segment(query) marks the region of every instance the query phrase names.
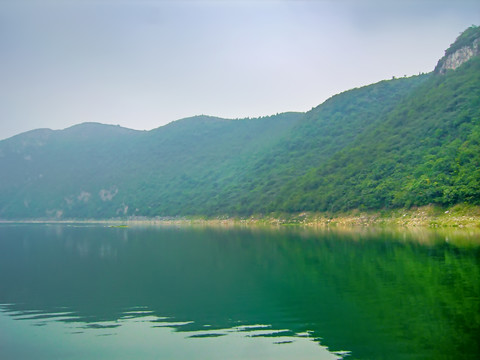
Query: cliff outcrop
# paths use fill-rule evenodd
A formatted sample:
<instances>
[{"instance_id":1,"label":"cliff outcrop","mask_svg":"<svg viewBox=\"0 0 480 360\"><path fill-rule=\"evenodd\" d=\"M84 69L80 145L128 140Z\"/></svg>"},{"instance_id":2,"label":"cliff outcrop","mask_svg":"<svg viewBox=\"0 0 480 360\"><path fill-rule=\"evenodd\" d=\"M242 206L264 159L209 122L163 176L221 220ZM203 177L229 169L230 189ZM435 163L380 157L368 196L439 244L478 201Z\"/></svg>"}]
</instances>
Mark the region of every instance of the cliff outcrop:
<instances>
[{"instance_id":1,"label":"cliff outcrop","mask_svg":"<svg viewBox=\"0 0 480 360\"><path fill-rule=\"evenodd\" d=\"M476 26L472 26L462 33L450 47L445 52L445 56L440 59L435 69L435 73L444 74L449 70L454 70L472 58L472 57L480 55L480 27Z\"/></svg>"}]
</instances>

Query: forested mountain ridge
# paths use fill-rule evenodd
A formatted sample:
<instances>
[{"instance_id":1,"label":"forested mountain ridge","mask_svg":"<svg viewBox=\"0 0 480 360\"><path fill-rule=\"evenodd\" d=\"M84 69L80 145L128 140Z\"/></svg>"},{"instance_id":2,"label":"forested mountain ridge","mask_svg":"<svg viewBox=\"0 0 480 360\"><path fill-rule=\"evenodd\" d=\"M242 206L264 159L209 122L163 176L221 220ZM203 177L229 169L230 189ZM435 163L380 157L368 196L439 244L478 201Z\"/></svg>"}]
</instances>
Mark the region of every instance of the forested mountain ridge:
<instances>
[{"instance_id":1,"label":"forested mountain ridge","mask_svg":"<svg viewBox=\"0 0 480 360\"><path fill-rule=\"evenodd\" d=\"M150 131L136 131L116 126L88 123L57 131L41 129L21 134L0 142L0 219L53 218L103 218L131 216L222 215L246 215L255 213L315 211L340 211L352 209L382 209L434 203L447 206L461 203L480 204L480 58L477 51L480 37L480 28L472 26L456 39L432 73L406 78L389 80L339 94L306 113L285 113L263 118L232 120L201 116L180 120Z\"/></svg>"},{"instance_id":2,"label":"forested mountain ridge","mask_svg":"<svg viewBox=\"0 0 480 360\"><path fill-rule=\"evenodd\" d=\"M336 154L323 166L313 169L296 181L297 192L284 191L274 206L285 211L311 210L320 211L334 211L361 208L375 209L430 204L452 205L463 202L480 204L480 58L476 57L453 72L449 72L441 77L432 76L403 101L376 127L358 137L349 147Z\"/></svg>"},{"instance_id":3,"label":"forested mountain ridge","mask_svg":"<svg viewBox=\"0 0 480 360\"><path fill-rule=\"evenodd\" d=\"M63 130L54 131L46 129L30 131L0 142L0 168L6 169L0 173L0 218L73 217L105 217L132 215L148 216L178 214L182 206L188 207L206 197L218 187L217 183L232 176L232 171L278 140L304 114L286 113L268 117L254 119L228 120L205 116L201 116L180 120L151 131L135 131L115 126L90 123L85 123Z\"/></svg>"},{"instance_id":4,"label":"forested mountain ridge","mask_svg":"<svg viewBox=\"0 0 480 360\"><path fill-rule=\"evenodd\" d=\"M349 147L352 142L362 134L367 131L394 107L396 103L402 99L411 91L425 80L426 76L415 77L385 81L358 89L354 89L335 96L308 112L295 126L289 134L256 161L250 162L237 183L218 196L223 199L222 206L229 213L247 214L257 212L290 211L279 204L279 197L284 193L295 193L298 189L298 181L305 174L312 169L323 165L338 152Z\"/></svg>"}]
</instances>

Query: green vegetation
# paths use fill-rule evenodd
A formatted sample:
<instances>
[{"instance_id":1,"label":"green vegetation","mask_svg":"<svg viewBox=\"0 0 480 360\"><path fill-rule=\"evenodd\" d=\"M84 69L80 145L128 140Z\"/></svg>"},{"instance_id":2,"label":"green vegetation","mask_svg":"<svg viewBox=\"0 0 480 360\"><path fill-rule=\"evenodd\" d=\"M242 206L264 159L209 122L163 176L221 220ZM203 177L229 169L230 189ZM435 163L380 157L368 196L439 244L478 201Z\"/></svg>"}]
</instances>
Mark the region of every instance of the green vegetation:
<instances>
[{"instance_id":1,"label":"green vegetation","mask_svg":"<svg viewBox=\"0 0 480 360\"><path fill-rule=\"evenodd\" d=\"M324 167L336 154L349 148L358 138L374 129L400 100L425 81L428 76L415 77L382 82L362 88L349 91L336 96L306 114L285 138L256 162L252 162L243 174L240 181L222 194L221 199L229 199L221 204L230 213L244 215L257 212L267 213L277 211L294 212L308 210L317 210L307 204L312 202L316 198L324 197L323 194L307 194L308 190L299 183L315 169Z\"/></svg>"},{"instance_id":2,"label":"green vegetation","mask_svg":"<svg viewBox=\"0 0 480 360\"><path fill-rule=\"evenodd\" d=\"M61 131L35 130L0 142L0 218L17 219L40 218L88 218L182 216L245 216L253 214L316 212L374 211L409 208L434 204L442 208L461 204L480 205L480 59L477 55L455 70L386 81L338 94L307 113L285 113L263 118L232 120L201 116L180 120L148 132L135 131L115 126L87 123ZM471 43L480 36L479 27L471 27L464 32L445 54Z\"/></svg>"},{"instance_id":3,"label":"green vegetation","mask_svg":"<svg viewBox=\"0 0 480 360\"><path fill-rule=\"evenodd\" d=\"M443 66L447 58L448 57L453 54L457 51L466 47L470 47L475 53L475 41L477 41L477 49L476 51L478 56L480 44L480 27L473 25L459 35L454 43L450 45L450 46L445 52L444 58L440 59L434 71L436 73L440 73Z\"/></svg>"},{"instance_id":4,"label":"green vegetation","mask_svg":"<svg viewBox=\"0 0 480 360\"><path fill-rule=\"evenodd\" d=\"M471 46L474 41L480 37L480 27L473 25L472 26L460 34L460 35L456 40L445 52L445 56L446 56L453 53L463 47L467 46Z\"/></svg>"},{"instance_id":5,"label":"green vegetation","mask_svg":"<svg viewBox=\"0 0 480 360\"><path fill-rule=\"evenodd\" d=\"M442 77L432 76L384 118L375 128L365 132L348 147L337 153L323 166L311 169L308 173L296 180L295 191L284 191L274 207L286 211L312 210L321 211L336 211L356 208L371 209L418 206L436 203L447 207L462 202L480 205L480 58L474 58L459 69Z\"/></svg>"}]
</instances>

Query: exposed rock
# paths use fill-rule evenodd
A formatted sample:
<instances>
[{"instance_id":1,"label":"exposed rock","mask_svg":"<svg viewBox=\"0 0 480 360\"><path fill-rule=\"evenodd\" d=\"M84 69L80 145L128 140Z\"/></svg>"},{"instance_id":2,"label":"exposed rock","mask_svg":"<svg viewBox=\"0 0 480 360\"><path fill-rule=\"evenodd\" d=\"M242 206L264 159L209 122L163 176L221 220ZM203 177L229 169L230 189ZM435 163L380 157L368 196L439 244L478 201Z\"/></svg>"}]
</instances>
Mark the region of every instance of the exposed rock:
<instances>
[{"instance_id":1,"label":"exposed rock","mask_svg":"<svg viewBox=\"0 0 480 360\"><path fill-rule=\"evenodd\" d=\"M63 210L55 209L47 209L46 212L47 217L52 218L60 219L63 215Z\"/></svg>"},{"instance_id":2,"label":"exposed rock","mask_svg":"<svg viewBox=\"0 0 480 360\"><path fill-rule=\"evenodd\" d=\"M480 32L479 27L473 26L459 36L454 44L451 45L449 49L445 52L445 56L441 59L439 61L435 69L435 73L444 74L449 70L455 70L473 57L480 55Z\"/></svg>"},{"instance_id":3,"label":"exposed rock","mask_svg":"<svg viewBox=\"0 0 480 360\"><path fill-rule=\"evenodd\" d=\"M102 189L99 191L99 195L102 201L111 201L115 196L118 192L118 188L115 186L108 190L106 189Z\"/></svg>"},{"instance_id":4,"label":"exposed rock","mask_svg":"<svg viewBox=\"0 0 480 360\"><path fill-rule=\"evenodd\" d=\"M88 202L91 196L91 194L85 191L81 191L81 192L77 197L78 200L81 201L86 202L84 203Z\"/></svg>"},{"instance_id":5,"label":"exposed rock","mask_svg":"<svg viewBox=\"0 0 480 360\"><path fill-rule=\"evenodd\" d=\"M129 206L123 203L122 203L121 207L117 209L116 214L118 215L120 214L127 215Z\"/></svg>"},{"instance_id":6,"label":"exposed rock","mask_svg":"<svg viewBox=\"0 0 480 360\"><path fill-rule=\"evenodd\" d=\"M64 197L64 201L66 202L67 206L71 207L74 203L74 201L72 197L73 196L68 196L70 197Z\"/></svg>"},{"instance_id":7,"label":"exposed rock","mask_svg":"<svg viewBox=\"0 0 480 360\"><path fill-rule=\"evenodd\" d=\"M471 58L480 55L480 37L473 42L472 46L466 46L461 48L455 52L445 57L443 62L438 69L438 73L443 74L448 70L454 70L456 69Z\"/></svg>"}]
</instances>

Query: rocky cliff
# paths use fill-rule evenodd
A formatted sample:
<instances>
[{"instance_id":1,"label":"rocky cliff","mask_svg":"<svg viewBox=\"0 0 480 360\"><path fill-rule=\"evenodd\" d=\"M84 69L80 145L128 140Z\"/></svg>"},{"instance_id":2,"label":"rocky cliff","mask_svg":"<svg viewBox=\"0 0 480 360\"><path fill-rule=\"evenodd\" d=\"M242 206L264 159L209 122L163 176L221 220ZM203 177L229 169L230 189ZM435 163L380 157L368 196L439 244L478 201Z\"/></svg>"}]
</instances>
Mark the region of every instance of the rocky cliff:
<instances>
[{"instance_id":1,"label":"rocky cliff","mask_svg":"<svg viewBox=\"0 0 480 360\"><path fill-rule=\"evenodd\" d=\"M444 57L440 59L435 69L435 73L444 74L449 70L454 70L472 58L472 57L480 55L480 27L476 26L472 26L460 35L445 53Z\"/></svg>"}]
</instances>

